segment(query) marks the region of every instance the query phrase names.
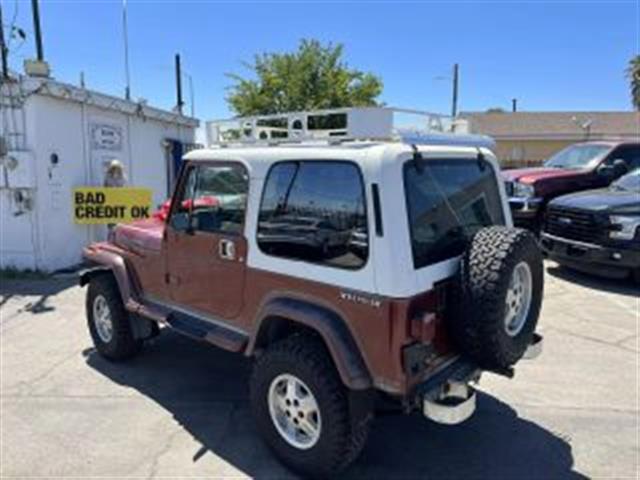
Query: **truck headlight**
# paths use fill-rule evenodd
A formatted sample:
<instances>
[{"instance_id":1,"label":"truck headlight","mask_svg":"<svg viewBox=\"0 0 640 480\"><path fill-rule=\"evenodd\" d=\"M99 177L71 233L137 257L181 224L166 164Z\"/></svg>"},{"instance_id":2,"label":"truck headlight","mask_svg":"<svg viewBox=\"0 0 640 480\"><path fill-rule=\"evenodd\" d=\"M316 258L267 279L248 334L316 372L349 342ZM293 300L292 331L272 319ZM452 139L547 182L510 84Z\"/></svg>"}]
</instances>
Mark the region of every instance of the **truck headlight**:
<instances>
[{"instance_id":1,"label":"truck headlight","mask_svg":"<svg viewBox=\"0 0 640 480\"><path fill-rule=\"evenodd\" d=\"M615 229L610 232L610 238L615 239L628 240L632 240L636 234L636 230L640 227L640 215L610 215L610 221Z\"/></svg>"},{"instance_id":2,"label":"truck headlight","mask_svg":"<svg viewBox=\"0 0 640 480\"><path fill-rule=\"evenodd\" d=\"M535 194L535 188L531 185L525 184L517 182L514 182L513 188L513 192L515 197L526 198L532 198Z\"/></svg>"}]
</instances>

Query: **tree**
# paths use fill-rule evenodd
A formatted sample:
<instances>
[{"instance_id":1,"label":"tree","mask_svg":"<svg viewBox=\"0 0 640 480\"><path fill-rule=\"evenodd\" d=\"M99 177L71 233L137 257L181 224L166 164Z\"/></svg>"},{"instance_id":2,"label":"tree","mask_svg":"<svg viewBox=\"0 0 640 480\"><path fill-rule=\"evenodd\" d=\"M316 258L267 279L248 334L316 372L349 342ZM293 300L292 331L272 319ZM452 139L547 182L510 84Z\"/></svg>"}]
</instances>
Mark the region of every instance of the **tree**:
<instances>
[{"instance_id":1,"label":"tree","mask_svg":"<svg viewBox=\"0 0 640 480\"><path fill-rule=\"evenodd\" d=\"M503 108L499 107L493 107L486 110L486 113L504 113L506 112Z\"/></svg>"},{"instance_id":2,"label":"tree","mask_svg":"<svg viewBox=\"0 0 640 480\"><path fill-rule=\"evenodd\" d=\"M264 53L256 56L253 64L245 64L255 75L256 79L248 79L236 74L228 74L236 83L231 87L227 100L231 109L240 116L280 113L284 112L357 106L375 106L383 86L381 79L375 75L350 68L342 58L343 48L341 44L330 44L323 46L318 40L302 40L294 53Z\"/></svg>"},{"instance_id":3,"label":"tree","mask_svg":"<svg viewBox=\"0 0 640 480\"><path fill-rule=\"evenodd\" d=\"M635 109L640 110L640 55L637 55L630 60L629 65L626 72L630 82L630 86L632 101L632 103Z\"/></svg>"}]
</instances>

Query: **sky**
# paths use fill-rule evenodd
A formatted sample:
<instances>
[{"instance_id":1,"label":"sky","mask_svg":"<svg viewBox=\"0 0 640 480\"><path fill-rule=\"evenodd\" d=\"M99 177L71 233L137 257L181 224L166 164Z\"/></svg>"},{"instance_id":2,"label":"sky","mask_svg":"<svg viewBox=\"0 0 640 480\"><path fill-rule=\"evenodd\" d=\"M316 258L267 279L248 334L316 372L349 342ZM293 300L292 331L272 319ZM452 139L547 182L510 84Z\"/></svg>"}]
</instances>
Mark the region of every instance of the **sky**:
<instances>
[{"instance_id":1,"label":"sky","mask_svg":"<svg viewBox=\"0 0 640 480\"><path fill-rule=\"evenodd\" d=\"M224 97L231 82L226 73L251 74L243 65L258 53L294 50L302 37L343 44L348 65L380 76L385 84L381 99L387 105L447 113L451 107L451 65L460 63L459 109L466 112L498 107L510 110L512 98L517 98L519 110L631 110L629 87L624 72L630 58L640 52L640 0L618 1L387 1L302 1L222 2L210 0L190 1L127 1L127 8L132 98L145 98L150 105L170 109L175 105L173 54L181 53L183 67L193 82L196 116L203 120L231 116ZM57 80L77 84L83 71L87 88L123 96L125 85L122 15L123 0L41 0L40 9L45 55ZM35 57L30 0L1 0L5 29L12 23L24 29L29 38L23 43L11 41L10 65L20 71L23 59ZM185 78L185 99L189 100L189 81Z\"/></svg>"}]
</instances>

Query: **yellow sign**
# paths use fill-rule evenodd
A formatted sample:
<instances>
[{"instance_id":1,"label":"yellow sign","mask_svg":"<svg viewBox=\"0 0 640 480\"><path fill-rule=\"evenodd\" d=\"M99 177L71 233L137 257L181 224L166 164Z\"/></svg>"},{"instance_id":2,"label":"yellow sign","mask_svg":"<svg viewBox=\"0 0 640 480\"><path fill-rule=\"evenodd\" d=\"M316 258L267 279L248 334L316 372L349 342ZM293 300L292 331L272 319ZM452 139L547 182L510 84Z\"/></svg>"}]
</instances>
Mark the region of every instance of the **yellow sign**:
<instances>
[{"instance_id":1,"label":"yellow sign","mask_svg":"<svg viewBox=\"0 0 640 480\"><path fill-rule=\"evenodd\" d=\"M112 187L78 187L73 190L74 221L78 224L105 224L124 223L140 219L149 218L151 213L152 193L151 189L127 187L118 188Z\"/></svg>"}]
</instances>

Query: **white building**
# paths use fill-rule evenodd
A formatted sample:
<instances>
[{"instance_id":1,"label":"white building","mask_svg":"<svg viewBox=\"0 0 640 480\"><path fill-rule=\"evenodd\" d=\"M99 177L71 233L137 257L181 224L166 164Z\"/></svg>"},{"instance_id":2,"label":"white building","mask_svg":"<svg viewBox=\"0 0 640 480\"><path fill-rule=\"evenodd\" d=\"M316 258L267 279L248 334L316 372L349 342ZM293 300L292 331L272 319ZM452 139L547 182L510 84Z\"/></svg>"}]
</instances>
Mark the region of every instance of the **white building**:
<instances>
[{"instance_id":1,"label":"white building","mask_svg":"<svg viewBox=\"0 0 640 480\"><path fill-rule=\"evenodd\" d=\"M52 271L76 265L81 259L81 250L87 243L105 237L105 227L76 225L73 220L72 189L78 186L102 186L106 165L114 158L124 163L129 186L152 188L154 205L159 205L168 197L182 153L193 145L198 120L45 78L21 76L0 85L0 267Z\"/></svg>"}]
</instances>

